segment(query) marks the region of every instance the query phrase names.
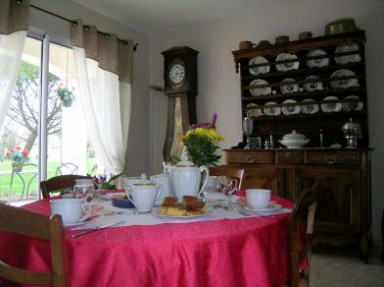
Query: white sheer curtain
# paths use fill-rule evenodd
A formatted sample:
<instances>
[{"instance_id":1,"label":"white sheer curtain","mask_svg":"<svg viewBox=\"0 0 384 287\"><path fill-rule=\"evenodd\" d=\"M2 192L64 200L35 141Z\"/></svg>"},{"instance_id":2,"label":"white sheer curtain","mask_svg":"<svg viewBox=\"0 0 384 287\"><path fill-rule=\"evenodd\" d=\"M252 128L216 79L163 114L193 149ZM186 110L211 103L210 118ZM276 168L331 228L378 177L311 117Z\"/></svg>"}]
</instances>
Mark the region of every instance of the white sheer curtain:
<instances>
[{"instance_id":1,"label":"white sheer curtain","mask_svg":"<svg viewBox=\"0 0 384 287\"><path fill-rule=\"evenodd\" d=\"M0 3L0 131L2 127L5 117L6 117L17 76L19 65L23 50L26 36L28 23L29 1L24 1L2 0Z\"/></svg>"},{"instance_id":2,"label":"white sheer curtain","mask_svg":"<svg viewBox=\"0 0 384 287\"><path fill-rule=\"evenodd\" d=\"M97 32L96 27L89 26L83 27L80 23L72 28L72 42L74 45L76 67L78 78L80 93L79 97L84 108L84 113L86 124L90 134L91 139L98 157L108 171L114 174L124 172L126 161L131 103L131 78L133 43L120 43L116 36L112 35L104 36Z\"/></svg>"}]
</instances>

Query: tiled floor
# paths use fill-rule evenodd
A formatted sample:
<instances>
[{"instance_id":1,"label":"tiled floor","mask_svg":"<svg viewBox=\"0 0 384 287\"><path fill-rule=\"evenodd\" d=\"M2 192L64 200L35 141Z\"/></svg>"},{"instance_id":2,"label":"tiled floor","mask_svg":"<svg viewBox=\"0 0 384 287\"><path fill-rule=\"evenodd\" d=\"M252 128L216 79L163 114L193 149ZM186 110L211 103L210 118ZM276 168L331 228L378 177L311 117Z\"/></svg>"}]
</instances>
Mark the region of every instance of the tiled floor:
<instances>
[{"instance_id":1,"label":"tiled floor","mask_svg":"<svg viewBox=\"0 0 384 287\"><path fill-rule=\"evenodd\" d=\"M349 249L344 248L314 247L311 264L310 287L384 287L384 264L380 259L381 249L377 247L372 249L368 264L364 264L359 258L359 255Z\"/></svg>"}]
</instances>

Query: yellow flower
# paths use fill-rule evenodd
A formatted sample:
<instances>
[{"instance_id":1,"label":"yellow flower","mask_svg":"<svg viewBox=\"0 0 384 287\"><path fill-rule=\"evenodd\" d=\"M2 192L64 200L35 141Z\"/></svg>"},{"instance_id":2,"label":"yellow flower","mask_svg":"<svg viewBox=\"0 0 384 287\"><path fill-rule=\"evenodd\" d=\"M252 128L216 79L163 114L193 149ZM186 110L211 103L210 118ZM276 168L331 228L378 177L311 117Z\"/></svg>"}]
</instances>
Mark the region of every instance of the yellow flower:
<instances>
[{"instance_id":1,"label":"yellow flower","mask_svg":"<svg viewBox=\"0 0 384 287\"><path fill-rule=\"evenodd\" d=\"M217 132L216 129L210 128L208 129L199 127L192 130L187 131L185 135L182 138L183 141L188 139L188 138L191 134L195 134L201 136L205 136L209 138L211 142L215 145L220 141L224 140L224 137Z\"/></svg>"}]
</instances>

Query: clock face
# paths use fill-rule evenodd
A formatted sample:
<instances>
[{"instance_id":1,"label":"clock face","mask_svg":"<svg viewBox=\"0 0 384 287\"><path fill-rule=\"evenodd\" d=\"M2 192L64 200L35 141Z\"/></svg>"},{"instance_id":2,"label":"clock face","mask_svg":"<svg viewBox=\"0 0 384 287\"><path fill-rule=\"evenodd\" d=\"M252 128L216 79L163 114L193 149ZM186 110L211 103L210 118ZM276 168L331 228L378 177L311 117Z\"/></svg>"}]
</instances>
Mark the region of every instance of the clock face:
<instances>
[{"instance_id":1,"label":"clock face","mask_svg":"<svg viewBox=\"0 0 384 287\"><path fill-rule=\"evenodd\" d=\"M180 86L178 85L182 84L185 78L185 68L183 64L179 63L176 63L172 65L169 72L169 77L172 84Z\"/></svg>"}]
</instances>

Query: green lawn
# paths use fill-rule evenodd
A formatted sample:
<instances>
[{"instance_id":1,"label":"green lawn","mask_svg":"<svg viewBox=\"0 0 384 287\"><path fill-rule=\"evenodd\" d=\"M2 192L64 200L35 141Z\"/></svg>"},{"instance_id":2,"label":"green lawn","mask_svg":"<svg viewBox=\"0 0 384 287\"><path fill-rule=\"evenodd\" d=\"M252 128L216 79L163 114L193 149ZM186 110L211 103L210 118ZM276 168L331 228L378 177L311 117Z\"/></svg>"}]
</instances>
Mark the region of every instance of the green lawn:
<instances>
[{"instance_id":1,"label":"green lawn","mask_svg":"<svg viewBox=\"0 0 384 287\"><path fill-rule=\"evenodd\" d=\"M23 192L23 179L24 181L24 199L28 188L29 193L29 197L35 197L38 190L37 173L37 167L28 167L24 168L20 176L14 173L12 178L12 168L10 160L5 159L3 162L0 162L0 199L7 200L15 200L20 199ZM59 162L49 162L47 169L47 178L55 177L57 168L61 163ZM91 170L94 163L94 158L88 158L87 163L87 169L88 173ZM9 193L12 194L11 198L8 197Z\"/></svg>"}]
</instances>

